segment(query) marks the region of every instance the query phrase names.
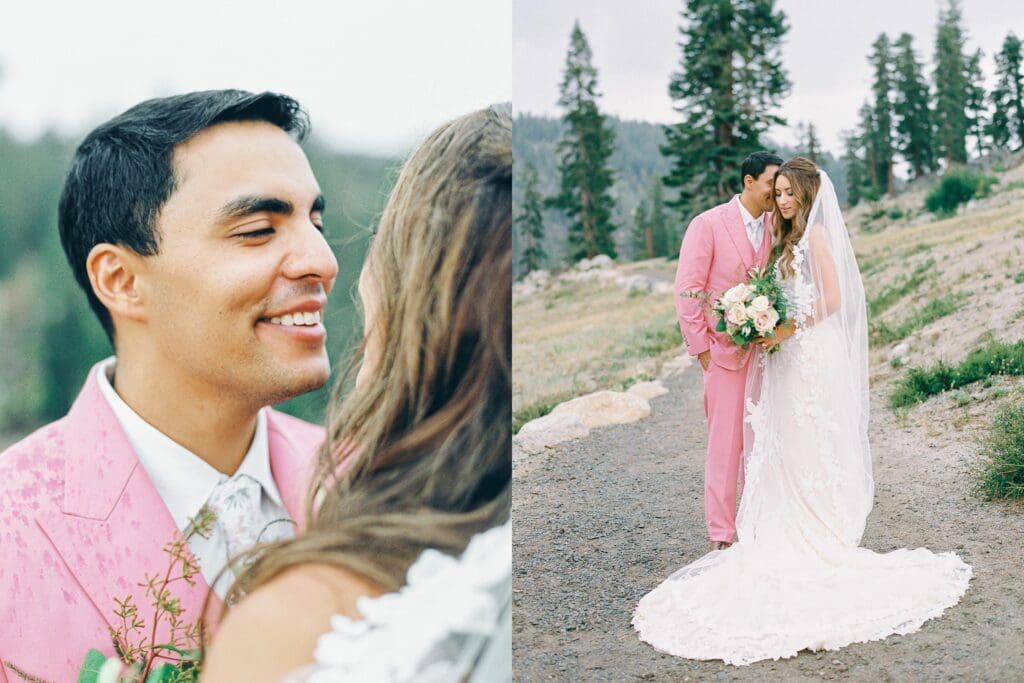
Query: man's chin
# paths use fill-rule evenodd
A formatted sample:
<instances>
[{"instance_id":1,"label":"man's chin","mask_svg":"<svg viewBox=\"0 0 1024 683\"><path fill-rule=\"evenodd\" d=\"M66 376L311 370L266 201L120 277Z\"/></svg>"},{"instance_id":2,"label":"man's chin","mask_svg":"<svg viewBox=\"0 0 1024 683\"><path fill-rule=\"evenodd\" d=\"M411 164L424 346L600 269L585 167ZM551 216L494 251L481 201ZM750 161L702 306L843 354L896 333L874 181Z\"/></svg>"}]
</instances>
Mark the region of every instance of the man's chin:
<instances>
[{"instance_id":1,"label":"man's chin","mask_svg":"<svg viewBox=\"0 0 1024 683\"><path fill-rule=\"evenodd\" d=\"M296 368L283 369L283 372L275 373L274 386L267 391L267 399L266 404L277 404L319 389L326 385L330 378L330 366L325 361L322 365L300 369Z\"/></svg>"}]
</instances>

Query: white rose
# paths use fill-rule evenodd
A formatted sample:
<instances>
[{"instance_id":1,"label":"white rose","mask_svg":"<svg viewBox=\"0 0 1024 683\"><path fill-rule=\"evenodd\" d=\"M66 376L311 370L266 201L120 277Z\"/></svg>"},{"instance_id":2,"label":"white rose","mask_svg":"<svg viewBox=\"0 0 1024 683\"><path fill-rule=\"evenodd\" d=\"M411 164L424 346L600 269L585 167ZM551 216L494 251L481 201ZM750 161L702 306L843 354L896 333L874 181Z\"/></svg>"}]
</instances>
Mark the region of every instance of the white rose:
<instances>
[{"instance_id":1,"label":"white rose","mask_svg":"<svg viewBox=\"0 0 1024 683\"><path fill-rule=\"evenodd\" d=\"M779 319L778 313L774 308L767 311L761 312L753 316L755 329L762 335L766 334L773 331Z\"/></svg>"},{"instance_id":2,"label":"white rose","mask_svg":"<svg viewBox=\"0 0 1024 683\"><path fill-rule=\"evenodd\" d=\"M738 296L737 287L733 287L726 291L722 296L721 300L726 310L742 300Z\"/></svg>"},{"instance_id":3,"label":"white rose","mask_svg":"<svg viewBox=\"0 0 1024 683\"><path fill-rule=\"evenodd\" d=\"M734 325L741 325L748 320L747 312L745 306L741 303L735 303L728 308L726 315L727 322L731 323Z\"/></svg>"},{"instance_id":4,"label":"white rose","mask_svg":"<svg viewBox=\"0 0 1024 683\"><path fill-rule=\"evenodd\" d=\"M123 669L122 661L115 657L111 657L106 660L97 674L97 683L115 683L118 681Z\"/></svg>"},{"instance_id":5,"label":"white rose","mask_svg":"<svg viewBox=\"0 0 1024 683\"><path fill-rule=\"evenodd\" d=\"M767 312L756 313L753 319L755 328L759 334L764 335L768 333L772 328L769 317Z\"/></svg>"},{"instance_id":6,"label":"white rose","mask_svg":"<svg viewBox=\"0 0 1024 683\"><path fill-rule=\"evenodd\" d=\"M767 296L762 295L754 298L750 303L748 307L757 313L763 313L772 308L769 300Z\"/></svg>"}]
</instances>

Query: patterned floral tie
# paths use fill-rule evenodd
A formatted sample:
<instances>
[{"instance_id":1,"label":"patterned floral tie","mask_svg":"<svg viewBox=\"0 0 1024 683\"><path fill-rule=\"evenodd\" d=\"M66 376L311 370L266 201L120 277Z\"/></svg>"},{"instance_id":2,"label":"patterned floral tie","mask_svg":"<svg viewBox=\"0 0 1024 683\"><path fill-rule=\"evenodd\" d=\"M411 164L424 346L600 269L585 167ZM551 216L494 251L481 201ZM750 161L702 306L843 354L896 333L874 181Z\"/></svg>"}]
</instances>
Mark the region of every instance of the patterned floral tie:
<instances>
[{"instance_id":1,"label":"patterned floral tie","mask_svg":"<svg viewBox=\"0 0 1024 683\"><path fill-rule=\"evenodd\" d=\"M260 506L262 489L260 483L248 475L241 474L223 481L216 487L208 500L207 505L216 515L216 523L220 528L226 542L228 557L231 558L255 545L261 532ZM237 571L240 567L232 567L232 571Z\"/></svg>"}]
</instances>

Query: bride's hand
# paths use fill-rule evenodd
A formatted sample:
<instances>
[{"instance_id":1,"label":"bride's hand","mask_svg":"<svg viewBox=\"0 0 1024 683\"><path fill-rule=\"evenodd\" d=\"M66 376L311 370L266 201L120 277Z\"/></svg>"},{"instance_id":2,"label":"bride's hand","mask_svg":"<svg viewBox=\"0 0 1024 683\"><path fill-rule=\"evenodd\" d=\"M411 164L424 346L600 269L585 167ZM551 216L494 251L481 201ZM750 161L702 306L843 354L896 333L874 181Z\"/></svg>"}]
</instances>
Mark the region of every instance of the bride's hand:
<instances>
[{"instance_id":1,"label":"bride's hand","mask_svg":"<svg viewBox=\"0 0 1024 683\"><path fill-rule=\"evenodd\" d=\"M787 320L775 327L774 336L770 338L766 337L761 337L755 338L754 343L760 346L763 350L768 351L793 335L795 331L792 321Z\"/></svg>"}]
</instances>

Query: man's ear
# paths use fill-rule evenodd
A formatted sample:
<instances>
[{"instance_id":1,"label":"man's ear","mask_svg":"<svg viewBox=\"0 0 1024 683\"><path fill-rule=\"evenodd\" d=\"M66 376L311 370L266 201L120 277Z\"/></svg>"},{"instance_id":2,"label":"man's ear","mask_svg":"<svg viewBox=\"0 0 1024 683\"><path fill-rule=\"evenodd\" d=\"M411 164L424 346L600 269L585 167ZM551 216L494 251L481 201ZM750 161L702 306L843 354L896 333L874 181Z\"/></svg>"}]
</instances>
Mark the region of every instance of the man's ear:
<instances>
[{"instance_id":1,"label":"man's ear","mask_svg":"<svg viewBox=\"0 0 1024 683\"><path fill-rule=\"evenodd\" d=\"M742 184L744 189L751 187L756 180L753 176L748 174L748 175L743 176L742 180ZM749 178L749 183L748 181Z\"/></svg>"},{"instance_id":2,"label":"man's ear","mask_svg":"<svg viewBox=\"0 0 1024 683\"><path fill-rule=\"evenodd\" d=\"M143 257L126 247L108 243L100 243L92 248L87 258L86 268L93 291L97 297L110 312L111 316L142 321L146 320L146 303L140 283L143 266Z\"/></svg>"}]
</instances>

